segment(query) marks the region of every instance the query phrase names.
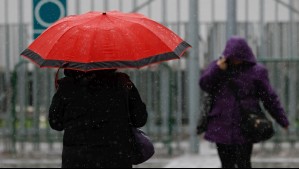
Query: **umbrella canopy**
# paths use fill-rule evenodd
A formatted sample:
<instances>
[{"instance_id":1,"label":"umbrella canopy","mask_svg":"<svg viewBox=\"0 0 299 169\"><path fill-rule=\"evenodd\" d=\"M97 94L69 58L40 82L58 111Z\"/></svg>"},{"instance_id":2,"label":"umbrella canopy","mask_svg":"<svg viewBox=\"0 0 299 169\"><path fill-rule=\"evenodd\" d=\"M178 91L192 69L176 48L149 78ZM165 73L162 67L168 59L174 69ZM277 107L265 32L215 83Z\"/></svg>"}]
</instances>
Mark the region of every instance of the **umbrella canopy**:
<instances>
[{"instance_id":1,"label":"umbrella canopy","mask_svg":"<svg viewBox=\"0 0 299 169\"><path fill-rule=\"evenodd\" d=\"M56 22L41 34L21 55L33 61L41 67L51 67L58 68L63 66L64 68L84 71L88 71L106 69L133 68L139 68L156 63L174 59L179 59L190 45L173 32L164 26L140 14L132 13L123 13L116 11L103 13L99 12L90 12L85 14L66 17Z\"/></svg>"}]
</instances>

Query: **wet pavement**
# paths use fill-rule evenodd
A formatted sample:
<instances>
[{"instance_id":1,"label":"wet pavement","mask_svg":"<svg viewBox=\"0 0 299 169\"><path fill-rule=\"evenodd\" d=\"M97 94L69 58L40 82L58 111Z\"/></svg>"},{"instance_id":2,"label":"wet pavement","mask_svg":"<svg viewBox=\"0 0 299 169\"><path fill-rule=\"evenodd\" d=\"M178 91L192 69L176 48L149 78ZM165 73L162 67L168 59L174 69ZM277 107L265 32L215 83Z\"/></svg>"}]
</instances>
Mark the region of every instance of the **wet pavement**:
<instances>
[{"instance_id":1,"label":"wet pavement","mask_svg":"<svg viewBox=\"0 0 299 169\"><path fill-rule=\"evenodd\" d=\"M178 151L174 148L174 153L175 155L171 157L167 155L167 151L160 145L157 146L157 152L155 156L145 163L138 166L134 166L134 168L220 168L221 166L220 162L217 155L217 152L214 145L206 142L201 142L200 147L200 154L189 154L185 151ZM273 151L271 145L263 147L260 145L255 146L253 158L253 168L299 168L299 155L298 146L294 147L282 146L280 150ZM21 155L15 156L11 156L7 154L3 153L0 154L0 167L3 168L60 168L61 161L60 156L60 152L56 150L51 152L45 150L43 154L42 152L36 153L29 153ZM182 147L183 150L188 150L188 145L186 142Z\"/></svg>"}]
</instances>

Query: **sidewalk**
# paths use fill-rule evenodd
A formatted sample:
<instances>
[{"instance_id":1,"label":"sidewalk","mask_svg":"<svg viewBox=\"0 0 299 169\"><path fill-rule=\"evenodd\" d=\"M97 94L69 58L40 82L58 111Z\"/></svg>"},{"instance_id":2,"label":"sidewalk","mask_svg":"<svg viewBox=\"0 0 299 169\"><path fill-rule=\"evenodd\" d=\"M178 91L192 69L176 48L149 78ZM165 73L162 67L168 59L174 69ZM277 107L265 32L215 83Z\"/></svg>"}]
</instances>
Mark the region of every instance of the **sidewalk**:
<instances>
[{"instance_id":1,"label":"sidewalk","mask_svg":"<svg viewBox=\"0 0 299 169\"><path fill-rule=\"evenodd\" d=\"M270 142L264 146L266 147L265 151L261 149L261 145L255 145L252 161L254 168L299 168L299 153L298 146L294 147L293 149L287 145L282 145L282 150L275 152L271 151L267 152L267 146L270 150L273 146ZM204 141L202 141L200 145L200 154L185 154L179 157L170 160L168 164L163 168L221 168L221 163L214 145Z\"/></svg>"},{"instance_id":2,"label":"sidewalk","mask_svg":"<svg viewBox=\"0 0 299 169\"><path fill-rule=\"evenodd\" d=\"M200 143L200 154L193 154L195 155L187 154L183 155L177 158L172 159L164 168L220 168L221 166L221 164L217 155L217 152L215 148L214 149L214 145L204 141Z\"/></svg>"},{"instance_id":3,"label":"sidewalk","mask_svg":"<svg viewBox=\"0 0 299 169\"><path fill-rule=\"evenodd\" d=\"M134 168L220 168L221 164L216 151L215 145L202 140L200 143L200 154L188 154L188 142L181 143L181 153L176 151L174 157L167 156L167 152L161 143L155 144L157 151L156 155L151 159L145 163L138 166L134 166ZM299 168L299 145L292 147L288 145L284 144L281 145L281 150L273 151L273 144L267 143L264 149L261 148L261 145L256 145L254 151L253 160L253 168ZM55 149L51 152L48 151L47 146L42 144L41 147L42 151L38 153L34 152L28 150L28 154L24 155L10 156L0 153L0 168L4 167L11 168L19 167L32 168L30 167L39 168L60 168L61 162L61 144L54 144Z\"/></svg>"}]
</instances>

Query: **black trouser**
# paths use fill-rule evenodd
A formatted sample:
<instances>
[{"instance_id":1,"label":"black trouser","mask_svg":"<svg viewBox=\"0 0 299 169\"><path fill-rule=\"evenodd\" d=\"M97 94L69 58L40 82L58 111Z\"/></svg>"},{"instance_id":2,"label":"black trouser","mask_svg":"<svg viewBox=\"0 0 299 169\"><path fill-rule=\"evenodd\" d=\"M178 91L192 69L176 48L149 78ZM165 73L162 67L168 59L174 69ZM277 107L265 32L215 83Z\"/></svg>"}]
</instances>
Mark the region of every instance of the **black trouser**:
<instances>
[{"instance_id":1,"label":"black trouser","mask_svg":"<svg viewBox=\"0 0 299 169\"><path fill-rule=\"evenodd\" d=\"M217 144L218 153L221 161L222 163L222 168L252 168L251 163L251 157L253 148L253 144L235 145L229 145Z\"/></svg>"}]
</instances>

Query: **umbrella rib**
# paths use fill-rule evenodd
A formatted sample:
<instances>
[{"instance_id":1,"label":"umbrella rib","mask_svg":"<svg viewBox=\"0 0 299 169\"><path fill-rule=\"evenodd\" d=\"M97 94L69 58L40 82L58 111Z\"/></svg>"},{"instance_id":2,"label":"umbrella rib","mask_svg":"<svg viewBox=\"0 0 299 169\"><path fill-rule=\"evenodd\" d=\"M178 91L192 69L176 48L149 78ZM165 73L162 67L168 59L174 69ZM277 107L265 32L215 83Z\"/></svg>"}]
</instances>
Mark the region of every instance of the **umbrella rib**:
<instances>
[{"instance_id":1,"label":"umbrella rib","mask_svg":"<svg viewBox=\"0 0 299 169\"><path fill-rule=\"evenodd\" d=\"M136 68L137 67L140 65L138 63L139 61L137 57L136 59L133 60L136 61L135 64ZM129 31L128 32L126 28L126 32L129 34L131 35L129 36L135 36L135 34L134 34ZM121 34L126 34L123 32L125 31L117 27L115 28L120 31L121 32L123 33ZM113 22L115 24L112 20L109 21Z\"/></svg>"},{"instance_id":2,"label":"umbrella rib","mask_svg":"<svg viewBox=\"0 0 299 169\"><path fill-rule=\"evenodd\" d=\"M174 49L171 49L168 45L164 43L162 39L153 31L150 29L145 29L147 30L157 37L162 43L163 44L165 44L170 50L171 51L176 55L176 53L172 50ZM135 66L139 68L143 66L140 66L141 64L144 60L145 59L135 59ZM146 26L141 24L130 20L130 21L127 22L130 22L141 27L145 27ZM126 21L128 21L123 19L118 17L113 16L116 18L124 21ZM177 56L177 58L180 58L180 56ZM119 30L123 32L120 28ZM115 23L115 22L111 20L111 21ZM150 58L152 57L147 57Z\"/></svg>"},{"instance_id":3,"label":"umbrella rib","mask_svg":"<svg viewBox=\"0 0 299 169\"><path fill-rule=\"evenodd\" d=\"M53 50L54 48L53 47L60 41L61 37L62 37L69 32L75 28L77 28L77 27L87 23L91 21L92 20L88 20L88 21L75 25L71 27L61 35L53 45L53 46L49 52L47 53L50 54Z\"/></svg>"},{"instance_id":4,"label":"umbrella rib","mask_svg":"<svg viewBox=\"0 0 299 169\"><path fill-rule=\"evenodd\" d=\"M142 27L146 27L146 25L143 25L137 22L130 20L125 20L122 18L118 18L120 17L112 16L114 17L121 20L133 23L133 24L138 25ZM158 35L153 31L147 27L148 29L146 30L148 30L153 34L162 42L164 41L159 37L161 36ZM170 50L172 50L169 46L164 43ZM160 26L161 25L166 28L165 26L157 22ZM149 21L151 21L150 19Z\"/></svg>"}]
</instances>

